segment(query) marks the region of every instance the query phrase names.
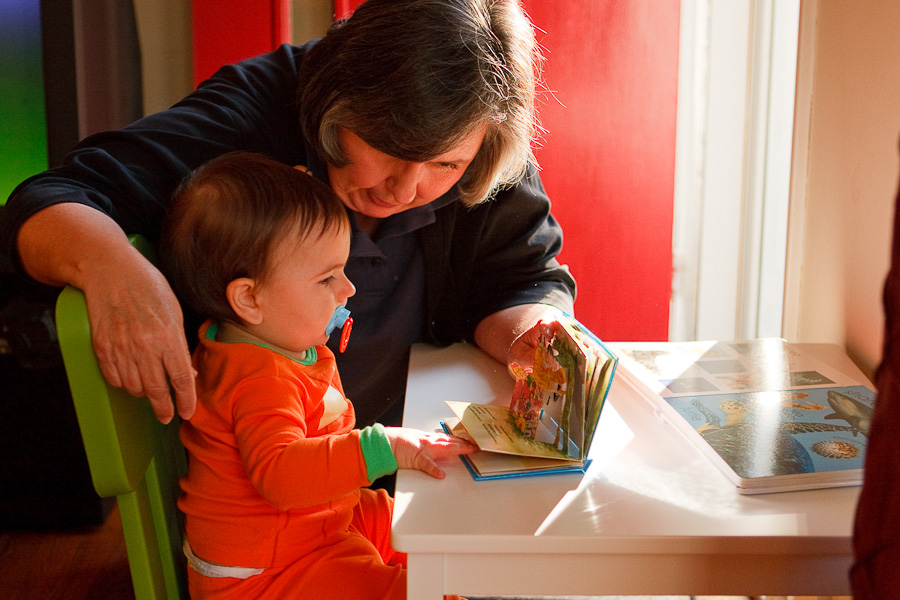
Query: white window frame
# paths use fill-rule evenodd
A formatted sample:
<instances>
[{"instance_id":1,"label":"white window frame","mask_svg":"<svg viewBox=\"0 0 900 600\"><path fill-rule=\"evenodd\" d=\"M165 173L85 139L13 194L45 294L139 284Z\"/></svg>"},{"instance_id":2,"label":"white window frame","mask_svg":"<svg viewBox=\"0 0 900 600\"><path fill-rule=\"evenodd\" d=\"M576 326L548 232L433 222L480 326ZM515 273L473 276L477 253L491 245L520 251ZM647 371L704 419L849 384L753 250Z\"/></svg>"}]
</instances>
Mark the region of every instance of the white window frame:
<instances>
[{"instance_id":1,"label":"white window frame","mask_svg":"<svg viewBox=\"0 0 900 600\"><path fill-rule=\"evenodd\" d=\"M673 275L669 339L741 339L782 335L784 285L800 0L682 0L680 37L674 220L673 227Z\"/></svg>"}]
</instances>

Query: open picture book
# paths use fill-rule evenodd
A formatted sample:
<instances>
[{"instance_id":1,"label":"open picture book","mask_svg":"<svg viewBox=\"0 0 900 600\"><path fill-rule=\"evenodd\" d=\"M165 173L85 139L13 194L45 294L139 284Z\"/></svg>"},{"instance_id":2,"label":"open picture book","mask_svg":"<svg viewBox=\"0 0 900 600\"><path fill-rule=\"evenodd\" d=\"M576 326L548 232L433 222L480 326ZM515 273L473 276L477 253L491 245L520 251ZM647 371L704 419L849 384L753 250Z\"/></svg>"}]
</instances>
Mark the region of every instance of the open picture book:
<instances>
[{"instance_id":1,"label":"open picture book","mask_svg":"<svg viewBox=\"0 0 900 600\"><path fill-rule=\"evenodd\" d=\"M759 339L740 342L703 342L617 343L609 345L620 359L620 383L652 404L658 417L671 425L684 439L715 464L736 487L739 493L750 494L832 487L861 484L867 440L875 393L868 382L844 373L783 339Z\"/></svg>"},{"instance_id":2,"label":"open picture book","mask_svg":"<svg viewBox=\"0 0 900 600\"><path fill-rule=\"evenodd\" d=\"M584 472L589 464L588 451L616 369L617 358L605 345L574 318L565 317L554 335L540 337L531 365L509 364L509 370L516 382L512 396L506 405L462 402L446 402L454 415L442 424L447 431L470 440L480 448L478 452L461 457L475 479L488 479L569 472Z\"/></svg>"}]
</instances>

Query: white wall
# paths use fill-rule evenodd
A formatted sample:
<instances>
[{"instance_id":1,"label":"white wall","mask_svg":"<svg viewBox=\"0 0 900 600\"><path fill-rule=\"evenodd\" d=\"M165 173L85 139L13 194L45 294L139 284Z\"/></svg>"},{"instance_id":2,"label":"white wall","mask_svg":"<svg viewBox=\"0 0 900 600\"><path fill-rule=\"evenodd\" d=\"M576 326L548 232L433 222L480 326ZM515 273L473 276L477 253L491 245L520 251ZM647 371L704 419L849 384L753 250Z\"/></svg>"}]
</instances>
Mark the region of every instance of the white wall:
<instances>
[{"instance_id":1,"label":"white wall","mask_svg":"<svg viewBox=\"0 0 900 600\"><path fill-rule=\"evenodd\" d=\"M801 10L801 31L790 222L788 271L785 300L785 337L791 341L830 342L841 344L869 376L880 361L883 323L881 292L888 265L894 204L898 183L898 141L900 137L900 36L900 2L879 0L804 0Z\"/></svg>"}]
</instances>

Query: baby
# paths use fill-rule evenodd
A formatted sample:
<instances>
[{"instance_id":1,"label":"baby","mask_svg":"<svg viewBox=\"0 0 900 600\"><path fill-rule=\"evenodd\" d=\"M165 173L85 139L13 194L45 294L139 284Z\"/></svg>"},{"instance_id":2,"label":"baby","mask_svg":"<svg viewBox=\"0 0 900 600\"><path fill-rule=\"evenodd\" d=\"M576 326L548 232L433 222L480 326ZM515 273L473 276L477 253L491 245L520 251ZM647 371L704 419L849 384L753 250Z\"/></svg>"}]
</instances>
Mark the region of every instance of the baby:
<instances>
[{"instance_id":1,"label":"baby","mask_svg":"<svg viewBox=\"0 0 900 600\"><path fill-rule=\"evenodd\" d=\"M470 443L452 436L378 425L357 430L352 403L344 396L333 353L325 345L331 331L344 320L346 300L356 291L344 272L350 245L350 226L345 207L327 186L302 171L257 155L240 153L214 159L191 174L177 191L166 222L161 247L162 268L182 300L206 319L192 360L197 373L198 409L180 433L190 461L178 507L185 513L190 595L196 600L206 598L338 598L406 598L405 556L390 547L392 499L385 491L364 487L399 468L415 468L437 478L445 476L435 461L475 450Z\"/></svg>"}]
</instances>

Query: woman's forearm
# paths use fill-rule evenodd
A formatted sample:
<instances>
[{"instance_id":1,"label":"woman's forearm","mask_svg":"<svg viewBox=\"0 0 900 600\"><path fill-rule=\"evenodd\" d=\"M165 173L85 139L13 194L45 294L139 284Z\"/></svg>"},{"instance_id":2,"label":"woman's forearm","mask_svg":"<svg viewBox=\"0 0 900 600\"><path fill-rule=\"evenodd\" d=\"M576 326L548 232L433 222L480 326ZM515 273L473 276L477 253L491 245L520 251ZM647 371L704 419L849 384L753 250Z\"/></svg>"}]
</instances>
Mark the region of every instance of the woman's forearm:
<instances>
[{"instance_id":1,"label":"woman's forearm","mask_svg":"<svg viewBox=\"0 0 900 600\"><path fill-rule=\"evenodd\" d=\"M194 376L184 332L180 306L165 277L131 245L122 229L106 215L90 207L74 203L63 203L46 208L32 216L21 228L17 240L20 259L27 273L39 281L53 285L71 284L85 293L94 349L101 370L110 385L123 388L135 396L148 398L158 418L167 423L177 411L184 418L190 418L195 406Z\"/></svg>"},{"instance_id":2,"label":"woman's forearm","mask_svg":"<svg viewBox=\"0 0 900 600\"><path fill-rule=\"evenodd\" d=\"M45 284L62 286L69 284L85 289L102 268L103 263L111 263L125 259L137 260L125 234L118 225L106 215L90 207L75 203L63 203L48 207L35 214L22 225L17 238L17 247L20 260L27 274Z\"/></svg>"}]
</instances>

